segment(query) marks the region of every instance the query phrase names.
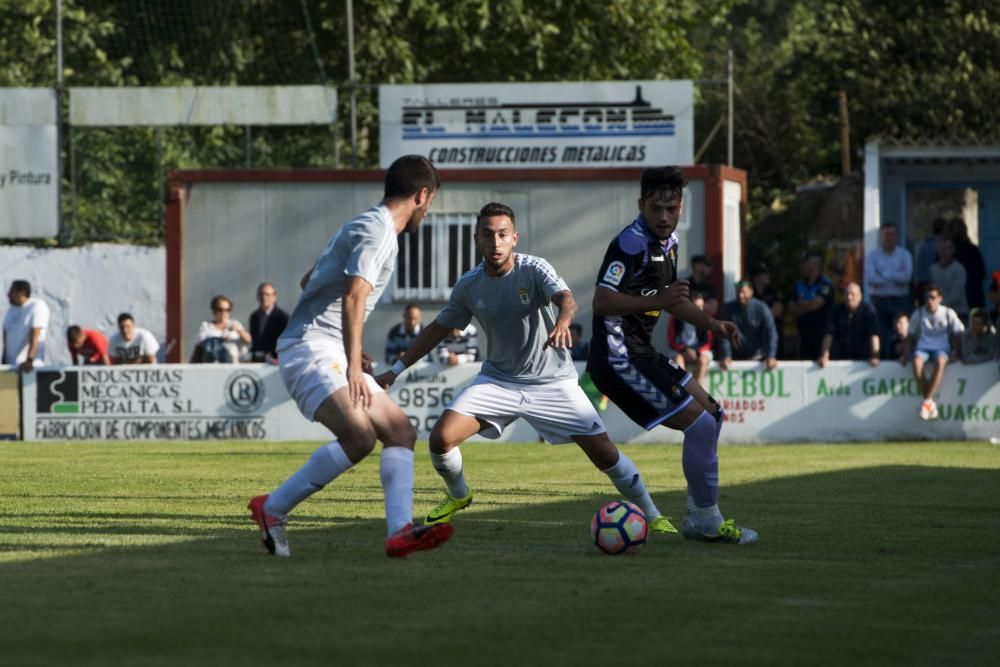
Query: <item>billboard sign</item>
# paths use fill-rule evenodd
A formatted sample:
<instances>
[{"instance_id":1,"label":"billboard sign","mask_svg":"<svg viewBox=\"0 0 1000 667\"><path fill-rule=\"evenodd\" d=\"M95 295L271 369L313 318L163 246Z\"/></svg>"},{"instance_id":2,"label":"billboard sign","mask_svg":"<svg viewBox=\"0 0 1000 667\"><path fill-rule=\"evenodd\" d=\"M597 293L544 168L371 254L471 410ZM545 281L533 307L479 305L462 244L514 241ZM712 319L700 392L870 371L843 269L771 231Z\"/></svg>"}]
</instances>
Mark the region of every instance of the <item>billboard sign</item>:
<instances>
[{"instance_id":1,"label":"billboard sign","mask_svg":"<svg viewBox=\"0 0 1000 667\"><path fill-rule=\"evenodd\" d=\"M694 153L693 108L693 83L689 81L632 81L628 82L386 85L379 87L381 166L386 169L398 156L415 153L426 156L442 168L563 168L638 167L670 164L691 165Z\"/></svg>"},{"instance_id":2,"label":"billboard sign","mask_svg":"<svg viewBox=\"0 0 1000 667\"><path fill-rule=\"evenodd\" d=\"M59 229L58 200L59 196L58 137L56 122L57 99L53 89L0 88L0 238L40 238L57 236Z\"/></svg>"}]
</instances>

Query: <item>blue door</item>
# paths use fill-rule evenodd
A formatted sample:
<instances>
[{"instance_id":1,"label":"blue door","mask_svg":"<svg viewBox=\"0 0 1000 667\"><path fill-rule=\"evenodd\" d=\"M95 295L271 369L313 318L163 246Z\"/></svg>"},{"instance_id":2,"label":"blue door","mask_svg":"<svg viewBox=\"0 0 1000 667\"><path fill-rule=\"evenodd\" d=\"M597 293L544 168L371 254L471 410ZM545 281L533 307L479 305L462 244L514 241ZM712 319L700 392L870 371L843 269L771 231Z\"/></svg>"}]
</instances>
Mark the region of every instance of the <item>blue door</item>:
<instances>
[{"instance_id":1,"label":"blue door","mask_svg":"<svg viewBox=\"0 0 1000 667\"><path fill-rule=\"evenodd\" d=\"M1000 185L990 185L978 188L979 222L979 236L980 248L985 262L987 277L987 286L993 273L1000 270Z\"/></svg>"}]
</instances>

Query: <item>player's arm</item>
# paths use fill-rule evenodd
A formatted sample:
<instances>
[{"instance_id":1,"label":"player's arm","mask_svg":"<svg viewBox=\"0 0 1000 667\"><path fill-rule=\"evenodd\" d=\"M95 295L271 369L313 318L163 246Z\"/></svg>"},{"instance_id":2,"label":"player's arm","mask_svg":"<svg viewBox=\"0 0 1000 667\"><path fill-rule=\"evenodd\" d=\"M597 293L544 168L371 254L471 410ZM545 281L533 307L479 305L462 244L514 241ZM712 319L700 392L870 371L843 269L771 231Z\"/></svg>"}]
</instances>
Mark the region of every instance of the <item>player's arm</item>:
<instances>
[{"instance_id":1,"label":"player's arm","mask_svg":"<svg viewBox=\"0 0 1000 667\"><path fill-rule=\"evenodd\" d=\"M348 364L347 373L349 395L352 403L366 409L371 406L372 398L370 390L364 378L362 340L366 301L373 290L373 285L361 277L352 275L347 277L347 287L343 297L342 322L345 350Z\"/></svg>"},{"instance_id":2,"label":"player's arm","mask_svg":"<svg viewBox=\"0 0 1000 667\"><path fill-rule=\"evenodd\" d=\"M554 328L549 334L545 347L550 346L567 349L571 348L571 336L568 328L577 313L578 307L570 290L563 290L553 294L549 300L557 307L558 313Z\"/></svg>"},{"instance_id":3,"label":"player's arm","mask_svg":"<svg viewBox=\"0 0 1000 667\"><path fill-rule=\"evenodd\" d=\"M670 304L662 306L669 314L699 328L704 329L722 337L723 339L728 340L738 347L741 343L742 337L737 326L733 322L714 318L695 306L690 300L686 298L682 300L672 300Z\"/></svg>"},{"instance_id":4,"label":"player's arm","mask_svg":"<svg viewBox=\"0 0 1000 667\"><path fill-rule=\"evenodd\" d=\"M436 319L421 328L420 332L399 360L397 360L389 370L375 377L377 383L384 388L391 386L395 380L407 368L417 362L437 347L451 332L451 328L440 324Z\"/></svg>"},{"instance_id":5,"label":"player's arm","mask_svg":"<svg viewBox=\"0 0 1000 667\"><path fill-rule=\"evenodd\" d=\"M39 343L42 332L42 328L32 328L30 338L26 360L21 365L21 370L25 371L29 371L33 370L34 359L36 358L39 346Z\"/></svg>"},{"instance_id":6,"label":"player's arm","mask_svg":"<svg viewBox=\"0 0 1000 667\"><path fill-rule=\"evenodd\" d=\"M655 310L668 309L668 305L689 299L689 289L687 281L677 281L657 294L646 296L631 295L619 292L612 288L606 287L599 284L595 290L592 307L595 314L601 316L635 315Z\"/></svg>"},{"instance_id":7,"label":"player's arm","mask_svg":"<svg viewBox=\"0 0 1000 667\"><path fill-rule=\"evenodd\" d=\"M304 290L306 286L311 278L313 273L314 268L310 268L303 276L300 282L300 288Z\"/></svg>"}]
</instances>

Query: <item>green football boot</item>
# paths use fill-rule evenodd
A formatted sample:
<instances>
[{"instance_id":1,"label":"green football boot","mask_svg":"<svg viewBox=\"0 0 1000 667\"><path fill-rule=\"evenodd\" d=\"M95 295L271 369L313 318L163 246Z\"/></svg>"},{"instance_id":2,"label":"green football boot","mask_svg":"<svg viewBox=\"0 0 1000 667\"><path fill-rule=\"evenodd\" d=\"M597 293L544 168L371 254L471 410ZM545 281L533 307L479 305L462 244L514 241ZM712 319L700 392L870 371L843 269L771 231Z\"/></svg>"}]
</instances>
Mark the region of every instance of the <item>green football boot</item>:
<instances>
[{"instance_id":1,"label":"green football boot","mask_svg":"<svg viewBox=\"0 0 1000 667\"><path fill-rule=\"evenodd\" d=\"M666 515L660 515L647 521L648 525L649 531L655 533L671 533L675 534L679 532Z\"/></svg>"},{"instance_id":2,"label":"green football boot","mask_svg":"<svg viewBox=\"0 0 1000 667\"><path fill-rule=\"evenodd\" d=\"M760 539L758 533L754 530L749 528L736 526L732 519L723 521L713 533L707 532L695 522L693 515L688 515L683 525L682 536L687 539L708 542L747 545L755 543Z\"/></svg>"},{"instance_id":3,"label":"green football boot","mask_svg":"<svg viewBox=\"0 0 1000 667\"><path fill-rule=\"evenodd\" d=\"M468 494L463 498L452 498L446 491L446 496L444 500L435 507L427 516L424 521L424 525L430 525L442 523L447 523L451 521L455 513L468 507L473 502L473 494L470 488Z\"/></svg>"}]
</instances>

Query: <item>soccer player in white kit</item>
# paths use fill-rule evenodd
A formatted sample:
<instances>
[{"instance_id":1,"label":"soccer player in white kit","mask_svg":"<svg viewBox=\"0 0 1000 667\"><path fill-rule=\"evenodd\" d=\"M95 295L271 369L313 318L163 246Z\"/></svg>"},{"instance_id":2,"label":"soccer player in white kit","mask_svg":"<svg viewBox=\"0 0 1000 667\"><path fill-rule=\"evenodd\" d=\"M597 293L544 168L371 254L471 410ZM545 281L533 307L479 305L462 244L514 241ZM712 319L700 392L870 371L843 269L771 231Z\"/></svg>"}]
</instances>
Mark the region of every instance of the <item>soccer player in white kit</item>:
<instances>
[{"instance_id":1,"label":"soccer player in white kit","mask_svg":"<svg viewBox=\"0 0 1000 667\"><path fill-rule=\"evenodd\" d=\"M525 418L550 444L576 442L598 468L607 475L621 494L642 509L653 532L678 532L654 504L634 463L611 442L601 419L578 383L577 373L570 356L571 335L568 328L578 308L570 290L546 259L513 252L518 240L514 211L504 204L490 203L483 207L476 222L475 240L484 262L462 276L453 289L449 302L433 322L426 326L391 370L376 377L380 385L389 387L406 367L420 360L454 329L463 329L474 316L488 337L487 354L478 377L453 400L436 424L430 436L431 461L447 486L446 498L428 514L424 525L448 525L456 512L469 506L474 497L464 477L460 444L477 433L489 438L498 438L505 427L518 418Z\"/></svg>"},{"instance_id":2,"label":"soccer player in white kit","mask_svg":"<svg viewBox=\"0 0 1000 667\"><path fill-rule=\"evenodd\" d=\"M315 451L307 462L270 494L253 497L248 506L267 550L276 556L290 556L286 532L287 515L297 505L363 459L373 450L376 438L383 443L380 461L380 476L384 492L388 530L386 552L389 557L405 557L415 551L435 548L450 537L451 526L415 526L412 522L414 429L405 415L368 373L362 350L362 327L395 271L399 233L415 231L426 214L440 183L431 161L412 154L398 159L386 171L384 199L378 206L344 224L329 241L302 282L304 290L277 345L282 380L304 416L327 427L335 438Z\"/></svg>"}]
</instances>

